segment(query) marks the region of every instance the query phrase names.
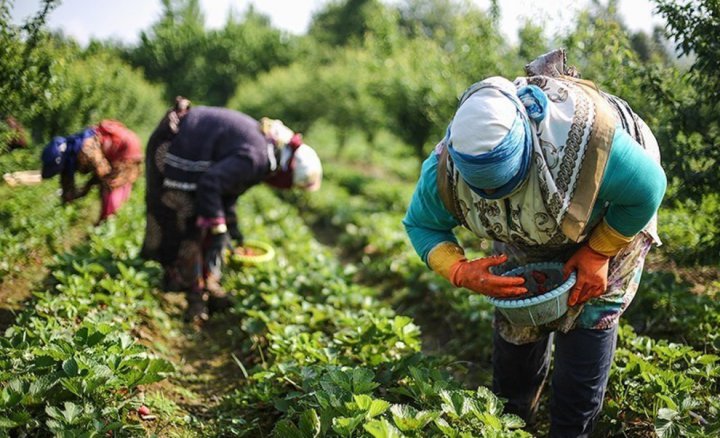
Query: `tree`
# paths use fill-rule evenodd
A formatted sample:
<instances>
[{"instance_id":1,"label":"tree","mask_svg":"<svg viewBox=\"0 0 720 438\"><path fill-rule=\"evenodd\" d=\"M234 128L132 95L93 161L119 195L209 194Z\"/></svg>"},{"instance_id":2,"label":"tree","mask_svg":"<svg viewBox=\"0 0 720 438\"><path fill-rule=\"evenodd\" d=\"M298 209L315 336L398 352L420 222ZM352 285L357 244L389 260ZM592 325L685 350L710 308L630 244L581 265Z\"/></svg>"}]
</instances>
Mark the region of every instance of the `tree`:
<instances>
[{"instance_id":1,"label":"tree","mask_svg":"<svg viewBox=\"0 0 720 438\"><path fill-rule=\"evenodd\" d=\"M526 21L518 32L519 39L518 56L521 61L527 63L531 61L540 55L548 52L550 48L546 39L543 34L544 30L543 26L534 23L530 21Z\"/></svg>"},{"instance_id":2,"label":"tree","mask_svg":"<svg viewBox=\"0 0 720 438\"><path fill-rule=\"evenodd\" d=\"M334 47L362 43L366 33L372 29L372 20L380 12L386 9L379 0L341 0L328 3L323 10L315 14L311 23L308 34L319 43Z\"/></svg>"},{"instance_id":3,"label":"tree","mask_svg":"<svg viewBox=\"0 0 720 438\"><path fill-rule=\"evenodd\" d=\"M48 95L54 88L52 81L52 68L56 61L48 52L51 48L47 36L43 31L46 20L51 11L59 4L58 0L43 0L39 11L22 26L12 25L10 11L13 3L4 1L0 5L0 49L2 53L0 59L0 121L0 150L4 149L7 140L12 133L4 123L5 117L12 116L25 123L44 110L50 101Z\"/></svg>"},{"instance_id":4,"label":"tree","mask_svg":"<svg viewBox=\"0 0 720 438\"><path fill-rule=\"evenodd\" d=\"M432 39L441 44L443 44L453 33L453 26L456 15L466 15L472 8L471 4L467 2L440 0L406 0L398 6L400 17L400 24L403 28L408 36L412 37L416 37L420 36Z\"/></svg>"},{"instance_id":5,"label":"tree","mask_svg":"<svg viewBox=\"0 0 720 438\"><path fill-rule=\"evenodd\" d=\"M716 0L654 0L656 4L656 12L663 16L667 22L666 29L667 33L676 43L676 48L681 55L694 56L694 61L692 67L693 73L692 80L704 88L716 102L720 94L720 1Z\"/></svg>"},{"instance_id":6,"label":"tree","mask_svg":"<svg viewBox=\"0 0 720 438\"><path fill-rule=\"evenodd\" d=\"M281 119L286 125L295 131L304 132L319 118L324 108L321 108L321 101L316 95L319 91L317 85L315 71L301 62L297 62L285 67L275 68L268 72L261 74L254 80L241 83L227 105L232 108L242 111L258 119L264 116Z\"/></svg>"},{"instance_id":7,"label":"tree","mask_svg":"<svg viewBox=\"0 0 720 438\"><path fill-rule=\"evenodd\" d=\"M221 106L226 104L239 83L275 66L288 64L294 55L293 46L294 39L272 27L268 17L257 13L251 6L239 20L232 10L223 28L210 31L205 30L203 15L197 0L163 0L164 14L147 32L142 32L140 45L129 52L128 57L133 64L144 69L147 79L166 85L166 99L170 100L177 95L183 95L198 103Z\"/></svg>"},{"instance_id":8,"label":"tree","mask_svg":"<svg viewBox=\"0 0 720 438\"><path fill-rule=\"evenodd\" d=\"M663 151L670 175L683 185L674 195L678 199L694 198L697 202L710 193L717 193L720 186L720 176L717 171L717 166L720 162L720 123L717 116L720 105L717 100L720 96L720 42L717 37L720 32L720 2L716 0L692 0L676 1L656 0L656 9L667 21L666 32L675 42L679 54L693 57L692 66L689 72L672 83L660 83L654 89L663 88L669 91L657 93L664 98L664 104L669 108L667 120L661 126L662 132L669 145Z\"/></svg>"},{"instance_id":9,"label":"tree","mask_svg":"<svg viewBox=\"0 0 720 438\"><path fill-rule=\"evenodd\" d=\"M388 125L394 133L412 148L415 157L421 163L426 157L430 149L429 142L435 143L441 139L445 129L453 114L458 95L465 85L463 79L454 74L446 67L451 64L448 54L432 41L426 38L418 38L409 41L389 59L380 61L386 73L378 78L378 85L371 87L376 97L382 102L389 121Z\"/></svg>"},{"instance_id":10,"label":"tree","mask_svg":"<svg viewBox=\"0 0 720 438\"><path fill-rule=\"evenodd\" d=\"M133 65L143 68L146 76L149 80L164 84L166 101L177 95L183 95L202 101L207 93L205 86L203 50L206 45L204 26L204 17L199 5L199 0L163 0L163 14L159 21L153 25L149 31L141 33L139 46L127 55Z\"/></svg>"},{"instance_id":11,"label":"tree","mask_svg":"<svg viewBox=\"0 0 720 438\"><path fill-rule=\"evenodd\" d=\"M207 90L203 100L213 105L225 105L240 82L250 79L277 66L287 65L293 58L293 39L279 30L272 27L268 17L258 13L251 7L239 21L232 13L222 29L209 32L207 36L207 46L203 55L205 68L204 78Z\"/></svg>"}]
</instances>

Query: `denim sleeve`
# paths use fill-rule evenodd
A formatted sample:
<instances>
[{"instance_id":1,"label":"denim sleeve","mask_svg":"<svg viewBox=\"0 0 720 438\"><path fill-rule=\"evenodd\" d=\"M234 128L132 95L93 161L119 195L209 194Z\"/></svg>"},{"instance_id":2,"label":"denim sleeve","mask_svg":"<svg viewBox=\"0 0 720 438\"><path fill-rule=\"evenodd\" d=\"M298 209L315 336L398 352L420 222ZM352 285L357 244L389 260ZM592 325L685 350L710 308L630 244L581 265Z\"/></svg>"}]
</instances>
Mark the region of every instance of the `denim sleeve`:
<instances>
[{"instance_id":1,"label":"denim sleeve","mask_svg":"<svg viewBox=\"0 0 720 438\"><path fill-rule=\"evenodd\" d=\"M423 163L420 177L405 216L402 222L415 250L426 264L428 253L438 244L446 241L458 243L452 229L459 225L457 221L444 206L438 192L437 185L437 171L438 159L434 151Z\"/></svg>"}]
</instances>

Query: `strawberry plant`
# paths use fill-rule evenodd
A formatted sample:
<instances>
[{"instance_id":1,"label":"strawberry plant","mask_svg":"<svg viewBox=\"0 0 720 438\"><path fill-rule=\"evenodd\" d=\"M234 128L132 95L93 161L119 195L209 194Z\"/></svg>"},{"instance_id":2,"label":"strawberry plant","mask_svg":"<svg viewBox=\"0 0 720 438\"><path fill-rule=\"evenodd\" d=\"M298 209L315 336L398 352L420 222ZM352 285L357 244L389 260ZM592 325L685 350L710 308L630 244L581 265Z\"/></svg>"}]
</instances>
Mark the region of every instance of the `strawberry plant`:
<instances>
[{"instance_id":1,"label":"strawberry plant","mask_svg":"<svg viewBox=\"0 0 720 438\"><path fill-rule=\"evenodd\" d=\"M33 301L17 318L15 324L9 327L0 341L0 431L13 434L51 434L69 436L109 434L143 434L143 428L138 424L128 420L128 414L138 406L137 393L142 386L163 380L175 369L171 363L154 355L135 340L130 332L143 322L142 314L150 315L160 323L166 316L157 310L157 303L150 293L153 288L149 273L158 273L150 266L130 254L139 251L139 235L136 221L125 214L137 215L140 210L127 207L129 211L92 231L87 244L57 258L53 266L54 286L49 290L37 292ZM134 228L136 238L128 239L125 232Z\"/></svg>"},{"instance_id":2,"label":"strawberry plant","mask_svg":"<svg viewBox=\"0 0 720 438\"><path fill-rule=\"evenodd\" d=\"M255 434L262 430L272 430L274 436L442 436L455 429L457 436L524 436L522 420L502 414L502 403L485 388L474 391L464 390L448 371L456 368L443 358L431 358L420 353L420 331L411 318L396 314L378 299L378 290L353 284L353 270L347 270L324 248L317 244L292 207L278 203L270 193L257 189L245 197L239 217L253 218L252 211L264 211L263 221L244 224L252 233L272 242L279 248L277 265L259 265L255 269L231 272L225 282L227 287L236 291L241 301L234 309L242 315L243 329L249 336L242 367L246 382L226 398L218 413L220 430L232 435Z\"/></svg>"},{"instance_id":3,"label":"strawberry plant","mask_svg":"<svg viewBox=\"0 0 720 438\"><path fill-rule=\"evenodd\" d=\"M626 319L643 327L650 335L660 336L691 345L669 344L636 335L629 328L625 328L619 344L615 367L612 372L609 394L601 420L601 426L609 433L627 433L647 429L666 436L703 435L715 430L717 422L717 387L719 380L716 374L717 333L715 329L719 311L711 297L690 293L689 286L666 274L652 272L648 274ZM340 203L308 197L302 199L305 217L311 223L323 223L324 218L333 217L332 224L338 232L337 242L344 247L356 248L358 270L355 277L366 283L390 284L396 302L414 310L416 315L427 318L435 312L441 320L450 311L454 322L463 321L444 348L462 356L470 350L476 359L485 345L485 373L489 372L489 338L481 335L489 334L492 310L482 298L449 288L445 282L428 274L426 267L413 261L418 261L404 236L393 237L393 232L399 232L402 215L389 208L382 212L364 208L363 197L367 196L361 185L349 186L353 194L344 188L344 180L357 181L341 175L335 182L332 172L323 187L333 193L340 193L344 201ZM461 327L474 326L473 337L455 344L467 331ZM642 353L637 348L647 343L651 346ZM406 287L409 292L401 293L396 287ZM677 394L662 397L652 394Z\"/></svg>"}]
</instances>

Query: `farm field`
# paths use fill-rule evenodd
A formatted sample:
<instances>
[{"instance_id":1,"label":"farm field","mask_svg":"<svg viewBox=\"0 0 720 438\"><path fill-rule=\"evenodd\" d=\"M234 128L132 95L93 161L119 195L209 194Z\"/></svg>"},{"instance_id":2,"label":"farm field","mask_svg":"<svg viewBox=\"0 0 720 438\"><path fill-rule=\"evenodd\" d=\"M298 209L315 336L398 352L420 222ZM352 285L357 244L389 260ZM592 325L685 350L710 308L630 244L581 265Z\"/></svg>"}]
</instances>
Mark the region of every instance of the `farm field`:
<instances>
[{"instance_id":1,"label":"farm field","mask_svg":"<svg viewBox=\"0 0 720 438\"><path fill-rule=\"evenodd\" d=\"M470 0L318 0L303 25L278 26L277 6L299 19L306 2L235 2L246 9L227 8L222 25L210 25L220 2L181 0L106 2L41 0L0 3L0 250L0 438L64 437L485 438L551 436L560 422L549 382L537 396L539 411L530 425L513 413L513 404L492 392L496 309L488 297L454 283L497 296L489 266L493 243L470 232L518 243L530 253L580 239L565 228L569 211L580 234L602 217L593 231L610 249L588 243L573 254L589 295L611 290L582 321L595 329L610 320L623 299L620 283L639 281L639 290L622 316L602 409L592 426L592 438L720 438L720 118L720 7L717 0L626 0L509 2ZM437 275L418 256L402 223L417 187L413 216L429 215L409 225L415 246L450 240L451 205L477 213L473 225L452 230L471 262L458 261L460 249L448 249L447 266L433 265ZM239 240L228 207L244 185L235 210L244 239L273 247L274 258L253 264L228 253L218 285L210 263L201 270L195 256L214 261L227 235ZM611 263L611 285L601 270L658 206L658 234L664 244L650 249L641 277L625 269L632 257L617 256ZM577 349L558 348L557 370L572 362L563 375L593 373L597 387L602 360L589 360ZM446 136L456 179L449 192L427 159ZM492 76L496 98L469 102L482 116L460 117L466 90ZM184 256L171 269L141 256L158 243L160 258L175 250ZM218 312L211 297L205 317L200 293L214 293L228 291L230 307ZM573 416L581 415L588 388L571 387ZM311 189L319 175L314 149L322 162L322 184L318 192L273 189L273 184ZM10 173L41 170L47 178L18 184ZM152 183L167 166L184 175L168 177L162 196ZM128 202L105 222L97 219L125 196L137 176ZM615 135L599 139L613 127L609 113L634 141ZM520 162L538 185L516 170L511 182L497 184ZM452 158L459 149L465 126L471 154ZM103 186L104 200L95 186L86 197L74 198L93 182ZM523 366L517 366L518 382L536 378ZM657 140L662 170L656 165L655 149L646 127ZM610 332L576 330L571 333L598 337ZM508 343L506 354L531 357ZM90 126L97 135L74 142ZM500 166L485 161L509 152ZM488 144L496 127L500 143ZM116 34L99 38L97 27ZM532 200L522 188L538 188Z\"/></svg>"},{"instance_id":2,"label":"farm field","mask_svg":"<svg viewBox=\"0 0 720 438\"><path fill-rule=\"evenodd\" d=\"M245 234L274 244L278 255L273 263L246 267L231 264L223 281L236 299L231 313L217 316L200 332L181 324L182 297L158 291L159 267L137 257L144 230L142 193L134 194L130 205L116 218L97 228L77 218L87 206L66 205L51 226L32 230L34 240L23 239L23 250L8 244L4 257L34 250L70 230L87 235L72 246L33 258L28 265L43 265L48 277L31 282L32 296L14 308L14 320L5 322L0 373L4 382L0 408L3 430L72 435L86 432L172 436L317 436L525 436L520 418L502 414L502 403L489 390L492 308L483 297L454 288L421 265L406 240L400 222L411 185L394 178L404 170L389 160L357 166L349 149L350 159L332 161L320 194L282 196L266 188L255 188L241 201L238 212ZM637 299L624 321L603 415L598 428L606 434L641 436L667 431L668 436L711 435L718 425L720 360L717 330L720 306L711 298L718 290L717 278L672 268L657 250ZM50 197L56 188L49 182L34 187L4 188L3 208L14 208L11 226L23 215L29 223L47 213L22 207L29 193ZM149 421L138 416L140 406L150 408ZM20 275L9 271L2 280L4 285ZM694 285L691 278L710 279Z\"/></svg>"}]
</instances>

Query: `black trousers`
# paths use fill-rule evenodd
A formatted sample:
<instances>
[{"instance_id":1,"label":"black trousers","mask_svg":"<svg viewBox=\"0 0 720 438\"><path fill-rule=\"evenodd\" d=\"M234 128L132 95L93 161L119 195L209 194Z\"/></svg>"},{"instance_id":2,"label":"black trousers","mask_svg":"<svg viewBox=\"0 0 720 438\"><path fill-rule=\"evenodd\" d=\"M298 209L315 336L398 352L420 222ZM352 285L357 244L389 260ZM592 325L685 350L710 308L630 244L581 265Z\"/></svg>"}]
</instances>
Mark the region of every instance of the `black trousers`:
<instances>
[{"instance_id":1,"label":"black trousers","mask_svg":"<svg viewBox=\"0 0 720 438\"><path fill-rule=\"evenodd\" d=\"M598 330L577 328L567 333L554 333L540 341L519 345L506 342L495 330L493 356L493 390L498 396L508 399L506 411L517 414L530 424L534 422L540 395L549 372L553 340L555 347L551 385L552 389L550 410L551 418L550 436L554 438L589 437L601 410L617 340L617 324L610 329Z\"/></svg>"}]
</instances>

